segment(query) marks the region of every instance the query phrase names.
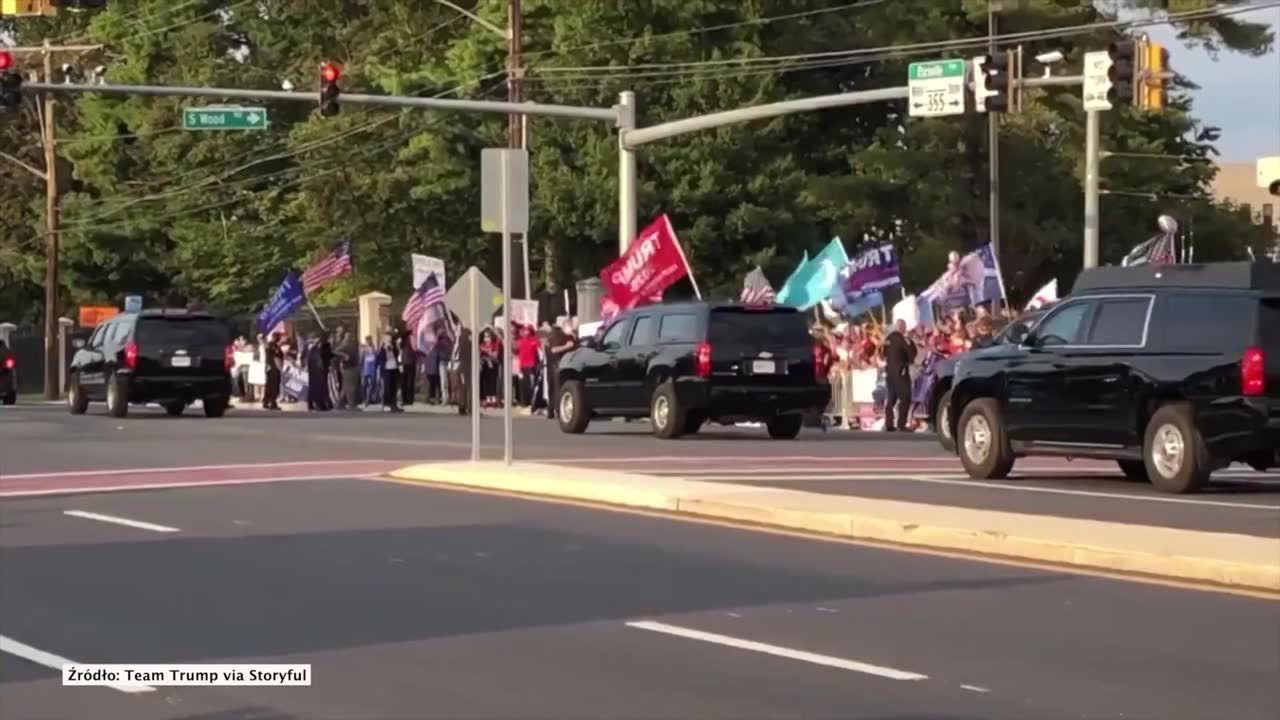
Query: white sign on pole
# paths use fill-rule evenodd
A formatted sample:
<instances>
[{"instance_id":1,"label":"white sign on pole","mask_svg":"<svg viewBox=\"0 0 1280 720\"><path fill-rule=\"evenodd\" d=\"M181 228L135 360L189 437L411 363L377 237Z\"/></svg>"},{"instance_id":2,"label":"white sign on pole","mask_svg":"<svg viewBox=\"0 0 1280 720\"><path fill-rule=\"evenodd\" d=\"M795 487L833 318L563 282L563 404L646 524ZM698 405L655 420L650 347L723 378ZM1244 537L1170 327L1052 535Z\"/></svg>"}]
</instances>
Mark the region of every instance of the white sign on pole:
<instances>
[{"instance_id":1,"label":"white sign on pole","mask_svg":"<svg viewBox=\"0 0 1280 720\"><path fill-rule=\"evenodd\" d=\"M965 87L967 62L959 59L912 63L908 66L909 106L909 115L916 117L933 117L965 114Z\"/></svg>"},{"instance_id":2,"label":"white sign on pole","mask_svg":"<svg viewBox=\"0 0 1280 720\"><path fill-rule=\"evenodd\" d=\"M448 288L444 261L438 258L417 254L411 254L413 278L413 288L418 290L429 275L434 274L441 288Z\"/></svg>"},{"instance_id":3,"label":"white sign on pole","mask_svg":"<svg viewBox=\"0 0 1280 720\"><path fill-rule=\"evenodd\" d=\"M522 149L483 149L482 154L482 167L481 228L486 233L498 233L523 234L528 232L529 214L529 175L527 151ZM507 191L506 196L508 225L505 229L502 224L503 210L503 177L506 178Z\"/></svg>"},{"instance_id":4,"label":"white sign on pole","mask_svg":"<svg viewBox=\"0 0 1280 720\"><path fill-rule=\"evenodd\" d=\"M1083 106L1086 111L1093 111L1110 110L1113 106L1107 97L1112 85L1109 74L1113 63L1107 51L1096 51L1084 53L1083 74Z\"/></svg>"},{"instance_id":5,"label":"white sign on pole","mask_svg":"<svg viewBox=\"0 0 1280 720\"><path fill-rule=\"evenodd\" d=\"M538 300L513 300L510 302L512 323L515 324L537 327L539 304Z\"/></svg>"}]
</instances>

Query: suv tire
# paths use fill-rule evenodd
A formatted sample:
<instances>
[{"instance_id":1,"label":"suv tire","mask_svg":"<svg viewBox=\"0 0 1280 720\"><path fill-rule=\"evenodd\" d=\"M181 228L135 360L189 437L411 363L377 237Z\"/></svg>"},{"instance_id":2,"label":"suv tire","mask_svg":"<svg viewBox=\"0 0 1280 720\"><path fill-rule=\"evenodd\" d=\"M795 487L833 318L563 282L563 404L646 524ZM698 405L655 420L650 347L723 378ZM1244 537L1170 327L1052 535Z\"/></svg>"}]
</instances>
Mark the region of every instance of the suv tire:
<instances>
[{"instance_id":1,"label":"suv tire","mask_svg":"<svg viewBox=\"0 0 1280 720\"><path fill-rule=\"evenodd\" d=\"M788 440L795 439L800 433L804 420L804 415L782 415L774 417L767 421L766 425L770 438L777 440Z\"/></svg>"},{"instance_id":2,"label":"suv tire","mask_svg":"<svg viewBox=\"0 0 1280 720\"><path fill-rule=\"evenodd\" d=\"M664 439L677 439L684 433L687 418L685 412L680 409L674 386L671 381L667 380L658 385L651 396L650 407L650 419L654 436Z\"/></svg>"},{"instance_id":3,"label":"suv tire","mask_svg":"<svg viewBox=\"0 0 1280 720\"><path fill-rule=\"evenodd\" d=\"M83 415L87 411L89 404L88 398L81 387L78 373L71 375L68 387L67 399L69 412L74 415Z\"/></svg>"},{"instance_id":4,"label":"suv tire","mask_svg":"<svg viewBox=\"0 0 1280 720\"><path fill-rule=\"evenodd\" d=\"M1190 407L1182 402L1161 406L1153 415L1147 425L1143 448L1144 462L1152 484L1159 490L1169 493L1184 494L1198 492L1207 481L1212 470L1212 460L1200 434L1194 425Z\"/></svg>"},{"instance_id":5,"label":"suv tire","mask_svg":"<svg viewBox=\"0 0 1280 720\"><path fill-rule=\"evenodd\" d=\"M110 416L117 418L125 418L128 413L128 388L127 381L113 373L106 381L106 395L107 409Z\"/></svg>"},{"instance_id":6,"label":"suv tire","mask_svg":"<svg viewBox=\"0 0 1280 720\"><path fill-rule=\"evenodd\" d=\"M1015 461L1003 424L1003 419L996 400L989 398L980 398L967 404L961 414L956 433L959 455L963 466L972 479L1004 479L1009 475Z\"/></svg>"},{"instance_id":7,"label":"suv tire","mask_svg":"<svg viewBox=\"0 0 1280 720\"><path fill-rule=\"evenodd\" d=\"M11 406L16 404L16 390L10 389L0 400L3 405Z\"/></svg>"},{"instance_id":8,"label":"suv tire","mask_svg":"<svg viewBox=\"0 0 1280 720\"><path fill-rule=\"evenodd\" d=\"M230 404L230 398L227 396L220 396L212 398L205 398L202 403L204 415L209 418L219 418L224 416Z\"/></svg>"},{"instance_id":9,"label":"suv tire","mask_svg":"<svg viewBox=\"0 0 1280 720\"><path fill-rule=\"evenodd\" d=\"M557 414L559 426L562 432L570 434L581 434L586 430L591 418L590 409L586 403L583 383L578 380L568 380L563 383L557 401Z\"/></svg>"},{"instance_id":10,"label":"suv tire","mask_svg":"<svg viewBox=\"0 0 1280 720\"><path fill-rule=\"evenodd\" d=\"M1150 477L1147 470L1145 462L1140 460L1118 460L1117 464L1127 479L1136 482L1150 482Z\"/></svg>"},{"instance_id":11,"label":"suv tire","mask_svg":"<svg viewBox=\"0 0 1280 720\"><path fill-rule=\"evenodd\" d=\"M957 449L949 411L951 399L951 391L949 390L943 394L938 403L935 412L933 426L939 442L943 449L949 453L955 453Z\"/></svg>"},{"instance_id":12,"label":"suv tire","mask_svg":"<svg viewBox=\"0 0 1280 720\"><path fill-rule=\"evenodd\" d=\"M186 406L186 403L181 401L176 401L167 403L163 406L166 412L170 416L181 416L185 410Z\"/></svg>"}]
</instances>

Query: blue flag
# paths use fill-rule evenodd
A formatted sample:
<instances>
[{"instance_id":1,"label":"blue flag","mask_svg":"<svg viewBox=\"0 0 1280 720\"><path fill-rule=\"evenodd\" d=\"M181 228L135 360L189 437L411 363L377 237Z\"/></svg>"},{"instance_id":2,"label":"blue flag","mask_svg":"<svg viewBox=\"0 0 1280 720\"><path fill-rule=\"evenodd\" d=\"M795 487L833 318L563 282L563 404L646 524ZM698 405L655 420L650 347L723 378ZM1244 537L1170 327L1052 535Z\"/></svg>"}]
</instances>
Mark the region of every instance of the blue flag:
<instances>
[{"instance_id":1,"label":"blue flag","mask_svg":"<svg viewBox=\"0 0 1280 720\"><path fill-rule=\"evenodd\" d=\"M794 306L802 310L810 308L829 297L838 284L839 272L848 264L849 260L841 241L838 237L832 240L818 255L795 271L778 294L777 303Z\"/></svg>"},{"instance_id":2,"label":"blue flag","mask_svg":"<svg viewBox=\"0 0 1280 720\"><path fill-rule=\"evenodd\" d=\"M257 319L257 325L260 333L267 333L281 322L291 316L305 301L305 295L300 277L296 271L289 271L267 305L263 309Z\"/></svg>"}]
</instances>

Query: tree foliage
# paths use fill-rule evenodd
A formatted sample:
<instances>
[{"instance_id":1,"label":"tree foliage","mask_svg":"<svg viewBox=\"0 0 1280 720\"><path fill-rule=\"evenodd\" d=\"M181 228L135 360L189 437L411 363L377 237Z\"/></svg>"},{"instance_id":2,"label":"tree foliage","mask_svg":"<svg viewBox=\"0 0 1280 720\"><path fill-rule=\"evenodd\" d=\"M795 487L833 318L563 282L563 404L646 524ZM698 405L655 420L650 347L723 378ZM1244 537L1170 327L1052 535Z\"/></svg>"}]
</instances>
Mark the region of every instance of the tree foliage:
<instances>
[{"instance_id":1,"label":"tree foliage","mask_svg":"<svg viewBox=\"0 0 1280 720\"><path fill-rule=\"evenodd\" d=\"M210 102L170 97L84 95L59 101L59 154L73 167L76 186L62 197L65 298L71 302L111 302L137 291L246 311L260 304L288 267L300 268L343 236L353 239L358 271L318 301L341 301L374 288L400 295L409 289L408 253L436 254L458 271L474 263L494 276L500 249L478 229L480 149L506 144L506 117L397 111L347 104L339 117L319 119L310 103L270 103L271 127L259 132L183 132L181 108ZM839 234L851 250L866 239L891 239L902 247L909 286L931 282L948 250L970 248L988 238L986 124L982 115L926 120L907 118L905 102L884 102L762 121L687 136L640 150L640 223L663 211L671 215L703 287L730 293L757 262L778 282L801 255ZM610 107L623 89L637 92L641 125L785 99L901 85L910 60L977 54L979 47L901 49L914 44L979 37L986 34L986 0L901 0L854 3L836 0L525 0L526 97L536 102ZM112 83L315 89L321 60L341 63L345 91L504 100L506 42L445 5L417 0L135 0L97 13L13 22L7 33L22 44L77 38L105 46L77 60L81 65L106 64ZM1081 257L1083 115L1076 88L1030 91L1024 112L1002 119L1001 257L1011 294L1022 296L1054 276L1070 281ZM543 284L559 287L597 272L617 251L617 135L600 123L529 119L533 214L531 264ZM1208 197L1213 163L1115 156L1104 161L1104 187L1120 193L1102 199L1103 256L1111 262L1153 231L1156 214L1168 210L1196 228L1197 259L1238 259L1261 231ZM33 318L43 273L43 182L0 158L0 315ZM1112 41L1123 28L1085 25L1164 10L1161 0L1115 0L1108 5L1062 0L1026 0L999 14L1000 33L1060 29L1059 34L1025 41L1027 55L1058 48L1076 68L1082 53ZM1197 122L1185 84L1164 114L1111 111L1103 122L1104 146L1112 151L1212 159L1214 131ZM1275 50L1266 28L1227 17L1182 24L1182 38L1218 50L1258 54ZM38 121L31 104L0 119L0 150L39 166ZM495 25L505 25L504 0L462 2Z\"/></svg>"}]
</instances>

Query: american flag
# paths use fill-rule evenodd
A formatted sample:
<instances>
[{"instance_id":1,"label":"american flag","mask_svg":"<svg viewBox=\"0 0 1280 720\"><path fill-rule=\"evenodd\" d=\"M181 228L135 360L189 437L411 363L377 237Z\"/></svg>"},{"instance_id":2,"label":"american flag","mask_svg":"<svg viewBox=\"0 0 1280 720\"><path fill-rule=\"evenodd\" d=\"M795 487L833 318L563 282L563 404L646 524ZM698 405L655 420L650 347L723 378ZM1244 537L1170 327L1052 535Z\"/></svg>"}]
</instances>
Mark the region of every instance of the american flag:
<instances>
[{"instance_id":1,"label":"american flag","mask_svg":"<svg viewBox=\"0 0 1280 720\"><path fill-rule=\"evenodd\" d=\"M444 289L440 285L435 274L430 274L427 278L409 299L402 312L402 319L407 328L416 329L425 317L429 318L427 323L433 323L448 316L445 304L446 294Z\"/></svg>"},{"instance_id":2,"label":"american flag","mask_svg":"<svg viewBox=\"0 0 1280 720\"><path fill-rule=\"evenodd\" d=\"M329 254L306 270L302 276L302 283L304 291L308 295L334 279L352 271L351 242L346 239L337 245Z\"/></svg>"},{"instance_id":3,"label":"american flag","mask_svg":"<svg viewBox=\"0 0 1280 720\"><path fill-rule=\"evenodd\" d=\"M760 267L756 266L744 279L743 288L739 298L740 303L750 305L764 305L773 304L776 300L776 294Z\"/></svg>"},{"instance_id":4,"label":"american flag","mask_svg":"<svg viewBox=\"0 0 1280 720\"><path fill-rule=\"evenodd\" d=\"M1176 264L1176 243L1173 233L1157 235L1135 246L1122 260L1122 266L1153 265Z\"/></svg>"}]
</instances>

